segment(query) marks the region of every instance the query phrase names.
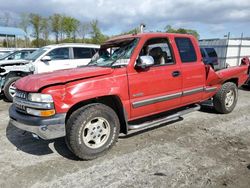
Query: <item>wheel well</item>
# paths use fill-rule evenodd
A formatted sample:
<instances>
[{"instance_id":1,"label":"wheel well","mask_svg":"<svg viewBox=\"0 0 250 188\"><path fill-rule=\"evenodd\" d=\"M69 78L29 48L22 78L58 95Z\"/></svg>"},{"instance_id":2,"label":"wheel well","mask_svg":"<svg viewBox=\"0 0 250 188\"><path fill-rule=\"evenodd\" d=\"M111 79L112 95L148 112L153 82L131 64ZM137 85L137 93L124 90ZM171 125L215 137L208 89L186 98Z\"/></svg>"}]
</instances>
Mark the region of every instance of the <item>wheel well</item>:
<instances>
[{"instance_id":1,"label":"wheel well","mask_svg":"<svg viewBox=\"0 0 250 188\"><path fill-rule=\"evenodd\" d=\"M227 80L223 83L231 82L235 83L238 88L238 78L233 78L228 80Z\"/></svg>"},{"instance_id":2,"label":"wheel well","mask_svg":"<svg viewBox=\"0 0 250 188\"><path fill-rule=\"evenodd\" d=\"M17 72L9 72L6 76L5 80L6 80L11 77L16 76L24 77L25 76L30 75L28 73L24 73L24 72L19 71Z\"/></svg>"},{"instance_id":3,"label":"wheel well","mask_svg":"<svg viewBox=\"0 0 250 188\"><path fill-rule=\"evenodd\" d=\"M106 105L112 108L117 114L119 118L120 124L120 132L126 134L127 134L127 115L126 110L125 110L119 97L114 95L110 96L106 96L95 98L80 102L71 107L67 113L66 118L66 123L67 121L73 112L82 107L89 104L94 103L101 103Z\"/></svg>"}]
</instances>

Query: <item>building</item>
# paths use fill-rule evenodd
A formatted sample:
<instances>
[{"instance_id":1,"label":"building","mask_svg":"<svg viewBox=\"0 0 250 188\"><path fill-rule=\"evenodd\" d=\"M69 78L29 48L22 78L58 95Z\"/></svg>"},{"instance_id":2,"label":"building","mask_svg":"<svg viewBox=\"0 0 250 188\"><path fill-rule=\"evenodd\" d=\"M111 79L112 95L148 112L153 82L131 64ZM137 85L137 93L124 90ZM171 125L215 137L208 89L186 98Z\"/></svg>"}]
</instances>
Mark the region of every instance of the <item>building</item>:
<instances>
[{"instance_id":1,"label":"building","mask_svg":"<svg viewBox=\"0 0 250 188\"><path fill-rule=\"evenodd\" d=\"M25 37L26 35L26 34L22 29L13 27L4 27L0 26L0 37L2 41L2 43L6 44L3 46L6 47L17 47L17 37Z\"/></svg>"},{"instance_id":2,"label":"building","mask_svg":"<svg viewBox=\"0 0 250 188\"><path fill-rule=\"evenodd\" d=\"M250 38L248 37L242 37L241 38L237 38L217 39L207 39L201 40L199 41L200 47L212 47L216 50L218 57L219 63L219 67L216 67L220 69L227 67L228 66L236 66L240 65L241 59L246 56L250 57Z\"/></svg>"}]
</instances>

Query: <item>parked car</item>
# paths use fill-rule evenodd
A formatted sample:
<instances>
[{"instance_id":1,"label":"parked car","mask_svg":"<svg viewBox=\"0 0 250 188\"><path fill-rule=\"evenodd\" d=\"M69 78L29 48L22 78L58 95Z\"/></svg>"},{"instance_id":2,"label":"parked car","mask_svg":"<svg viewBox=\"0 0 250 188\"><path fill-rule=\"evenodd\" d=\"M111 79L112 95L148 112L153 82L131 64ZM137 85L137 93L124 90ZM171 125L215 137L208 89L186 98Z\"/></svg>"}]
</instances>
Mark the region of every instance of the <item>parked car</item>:
<instances>
[{"instance_id":1,"label":"parked car","mask_svg":"<svg viewBox=\"0 0 250 188\"><path fill-rule=\"evenodd\" d=\"M15 82L22 77L33 74L56 71L57 70L74 68L88 64L92 56L99 50L99 45L89 44L60 44L56 45L51 45L43 47L37 50L25 58L25 60L10 60L0 61L0 92L2 90L6 98L11 102L15 93Z\"/></svg>"},{"instance_id":2,"label":"parked car","mask_svg":"<svg viewBox=\"0 0 250 188\"><path fill-rule=\"evenodd\" d=\"M200 48L203 60L204 63L211 66L214 69L215 66L218 65L218 57L216 52L214 48L208 47L202 47Z\"/></svg>"},{"instance_id":3,"label":"parked car","mask_svg":"<svg viewBox=\"0 0 250 188\"><path fill-rule=\"evenodd\" d=\"M11 49L9 49L7 48L8 49L3 48L0 48L0 57L1 57L6 54L14 50Z\"/></svg>"},{"instance_id":4,"label":"parked car","mask_svg":"<svg viewBox=\"0 0 250 188\"><path fill-rule=\"evenodd\" d=\"M44 74L30 75L21 79L16 82L17 89L14 101L9 110L10 123L19 128L35 134L44 139L52 139L60 137L66 137L66 142L70 150L78 157L86 160L93 159L102 155L106 152L116 143L119 133L127 134L131 130L141 129L161 124L178 119L183 115L200 109L201 102L212 98L216 111L223 114L230 113L234 108L237 102L238 92L238 87L242 85L248 77L246 73L249 66L249 60L242 62L242 66L229 68L215 72L210 66L204 65L196 38L191 35L162 33L145 33L121 36L109 40L101 46L101 50L96 54L88 65L82 68L54 72ZM106 52L113 48L117 50L110 54Z\"/></svg>"},{"instance_id":5,"label":"parked car","mask_svg":"<svg viewBox=\"0 0 250 188\"><path fill-rule=\"evenodd\" d=\"M5 60L15 60L26 59L28 55L29 55L38 49L34 48L26 48L24 49L14 50L1 56L0 59L0 61Z\"/></svg>"}]
</instances>

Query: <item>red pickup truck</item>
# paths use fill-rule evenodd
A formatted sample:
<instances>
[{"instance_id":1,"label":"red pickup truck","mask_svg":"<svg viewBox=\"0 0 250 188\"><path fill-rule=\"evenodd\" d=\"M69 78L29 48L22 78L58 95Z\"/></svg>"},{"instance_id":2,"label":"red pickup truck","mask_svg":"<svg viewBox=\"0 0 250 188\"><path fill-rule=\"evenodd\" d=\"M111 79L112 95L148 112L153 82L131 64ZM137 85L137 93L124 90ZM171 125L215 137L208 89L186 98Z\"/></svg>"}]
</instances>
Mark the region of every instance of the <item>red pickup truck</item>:
<instances>
[{"instance_id":1,"label":"red pickup truck","mask_svg":"<svg viewBox=\"0 0 250 188\"><path fill-rule=\"evenodd\" d=\"M43 74L31 75L20 79L16 84L17 90L13 104L9 110L10 121L14 126L35 134L44 139L52 139L65 136L67 145L74 154L83 159L93 159L102 155L114 145L120 132L126 134L131 130L140 129L165 123L175 119L189 112L200 109L199 103L212 98L215 109L221 113L230 113L234 108L238 98L237 89L248 79L249 65L249 59L244 59L239 67L234 67L216 72L208 65L204 65L197 41L193 36L189 35L161 33L144 33L121 36L111 39L104 43L99 51L87 66L78 68Z\"/></svg>"}]
</instances>

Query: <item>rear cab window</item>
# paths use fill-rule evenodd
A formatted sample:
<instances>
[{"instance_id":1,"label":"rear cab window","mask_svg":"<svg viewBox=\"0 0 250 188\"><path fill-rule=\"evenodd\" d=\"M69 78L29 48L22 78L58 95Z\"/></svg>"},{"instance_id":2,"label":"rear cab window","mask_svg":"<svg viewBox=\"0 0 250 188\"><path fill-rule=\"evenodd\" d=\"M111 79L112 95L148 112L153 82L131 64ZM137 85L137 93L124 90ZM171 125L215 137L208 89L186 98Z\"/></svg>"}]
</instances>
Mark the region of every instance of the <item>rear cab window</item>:
<instances>
[{"instance_id":1,"label":"rear cab window","mask_svg":"<svg viewBox=\"0 0 250 188\"><path fill-rule=\"evenodd\" d=\"M175 37L175 41L181 58L182 63L190 63L195 62L197 61L197 57L192 41L191 42L190 38L181 37L177 37L176 39Z\"/></svg>"}]
</instances>

